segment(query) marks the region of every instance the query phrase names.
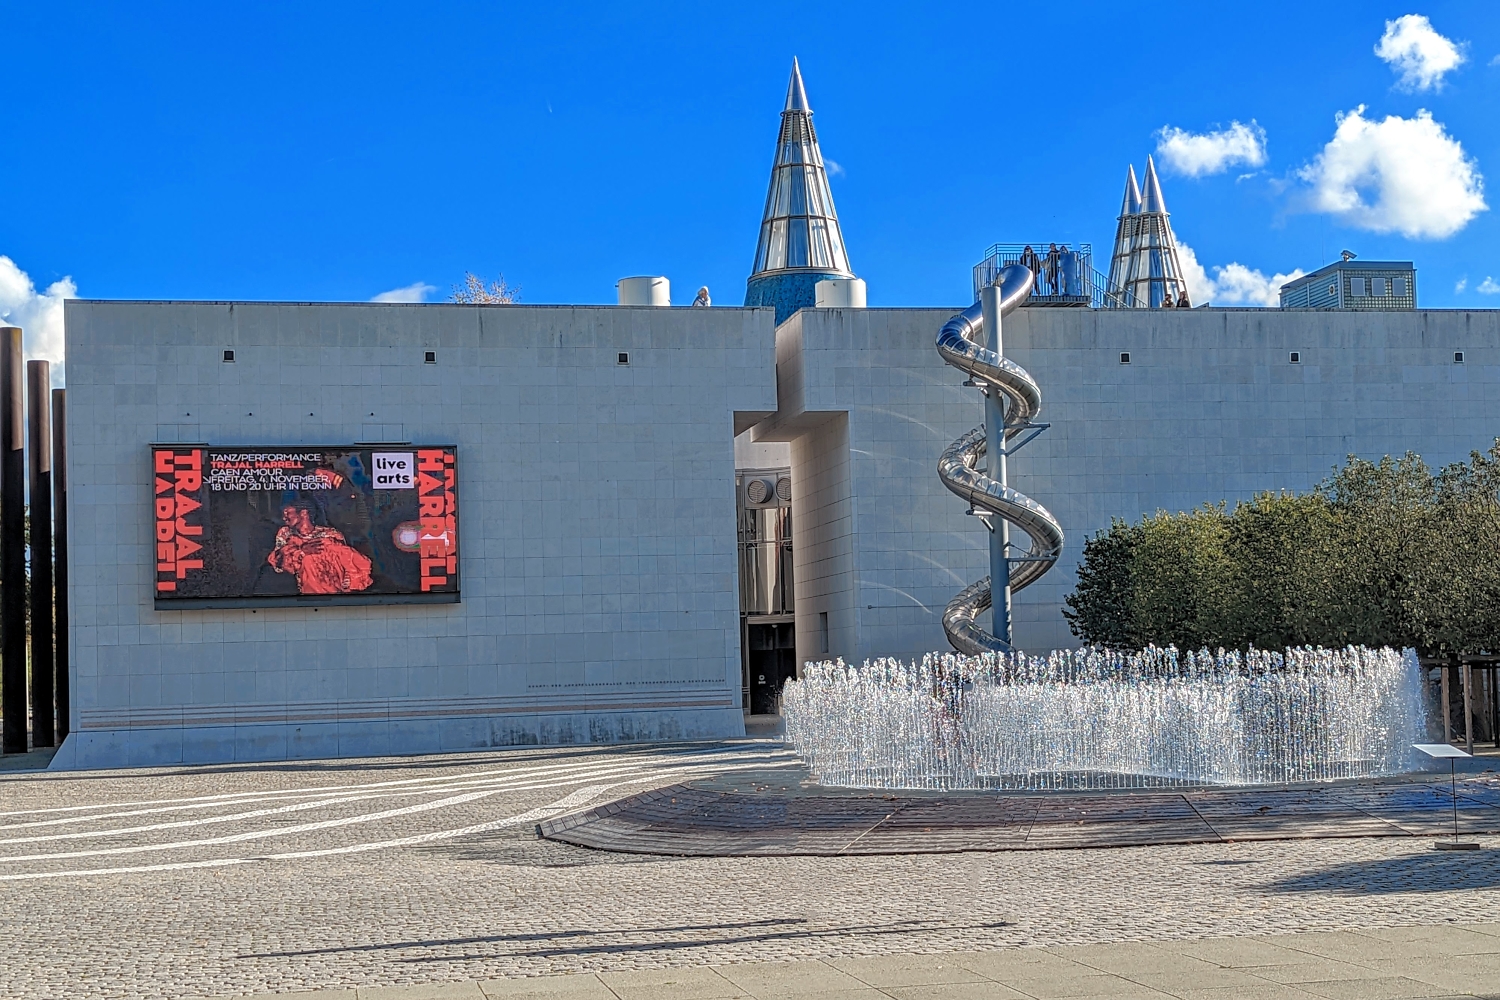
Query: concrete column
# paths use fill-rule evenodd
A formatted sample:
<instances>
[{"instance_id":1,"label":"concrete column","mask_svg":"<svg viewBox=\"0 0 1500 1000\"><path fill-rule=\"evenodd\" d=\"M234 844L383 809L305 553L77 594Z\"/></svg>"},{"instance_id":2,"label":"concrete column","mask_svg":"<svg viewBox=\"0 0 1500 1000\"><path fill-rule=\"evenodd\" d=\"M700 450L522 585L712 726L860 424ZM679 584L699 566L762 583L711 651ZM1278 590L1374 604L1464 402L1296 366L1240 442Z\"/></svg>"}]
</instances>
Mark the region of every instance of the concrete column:
<instances>
[{"instance_id":1,"label":"concrete column","mask_svg":"<svg viewBox=\"0 0 1500 1000\"><path fill-rule=\"evenodd\" d=\"M65 389L51 389L52 473L54 526L53 539L54 561L54 637L56 672L55 692L57 723L57 735L59 743L70 733L70 686L69 663L67 545L67 497Z\"/></svg>"},{"instance_id":2,"label":"concrete column","mask_svg":"<svg viewBox=\"0 0 1500 1000\"><path fill-rule=\"evenodd\" d=\"M32 743L35 748L55 746L53 603L52 492L52 457L50 365L46 360L26 361L27 385L27 444L29 503L30 601L30 647L32 726Z\"/></svg>"},{"instance_id":3,"label":"concrete column","mask_svg":"<svg viewBox=\"0 0 1500 1000\"><path fill-rule=\"evenodd\" d=\"M0 326L0 677L3 681L0 710L4 722L3 752L22 753L29 751L27 729L27 643L25 631L26 612L24 482L24 377L21 328Z\"/></svg>"},{"instance_id":4,"label":"concrete column","mask_svg":"<svg viewBox=\"0 0 1500 1000\"><path fill-rule=\"evenodd\" d=\"M996 514L992 519L993 529L990 534L990 552L992 612L991 634L1009 646L1012 640L1012 614L1008 552L1010 523ZM1002 394L992 386L985 397L986 446L988 477L1003 485L1007 484L1005 449L1005 406ZM987 347L998 355L1003 355L1003 342L1001 328L1001 288L997 283L982 288L981 299Z\"/></svg>"}]
</instances>

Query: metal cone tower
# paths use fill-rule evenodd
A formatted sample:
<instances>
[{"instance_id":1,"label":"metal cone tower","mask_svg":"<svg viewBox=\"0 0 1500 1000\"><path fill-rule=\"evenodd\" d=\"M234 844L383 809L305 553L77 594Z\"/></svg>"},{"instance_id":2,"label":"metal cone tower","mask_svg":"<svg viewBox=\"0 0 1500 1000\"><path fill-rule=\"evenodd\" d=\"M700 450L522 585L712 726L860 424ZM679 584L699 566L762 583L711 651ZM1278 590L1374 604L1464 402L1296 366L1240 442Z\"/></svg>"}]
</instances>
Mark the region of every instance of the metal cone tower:
<instances>
[{"instance_id":1,"label":"metal cone tower","mask_svg":"<svg viewBox=\"0 0 1500 1000\"><path fill-rule=\"evenodd\" d=\"M1175 241L1153 159L1149 155L1141 192L1136 193L1133 166L1130 170L1111 263L1110 286L1128 305L1147 308L1160 308L1169 301L1175 305L1186 289ZM1133 202L1136 211L1129 211Z\"/></svg>"},{"instance_id":2,"label":"metal cone tower","mask_svg":"<svg viewBox=\"0 0 1500 1000\"><path fill-rule=\"evenodd\" d=\"M1141 195L1132 164L1128 169L1127 180L1120 214L1117 220L1117 227L1108 280L1108 288L1113 292L1121 289L1126 268L1131 255L1137 222L1141 209Z\"/></svg>"},{"instance_id":3,"label":"metal cone tower","mask_svg":"<svg viewBox=\"0 0 1500 1000\"><path fill-rule=\"evenodd\" d=\"M753 270L747 284L745 306L775 306L777 324L801 308L815 305L815 286L820 279L853 277L816 135L800 69L794 58Z\"/></svg>"}]
</instances>

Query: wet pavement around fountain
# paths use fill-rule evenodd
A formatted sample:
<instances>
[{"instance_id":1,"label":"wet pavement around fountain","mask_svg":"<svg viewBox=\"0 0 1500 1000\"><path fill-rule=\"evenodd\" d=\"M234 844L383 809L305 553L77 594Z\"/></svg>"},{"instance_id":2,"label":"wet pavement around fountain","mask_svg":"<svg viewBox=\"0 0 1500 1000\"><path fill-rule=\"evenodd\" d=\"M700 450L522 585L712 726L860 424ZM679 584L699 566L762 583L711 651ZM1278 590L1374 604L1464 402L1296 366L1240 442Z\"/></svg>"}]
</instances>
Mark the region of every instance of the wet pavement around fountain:
<instances>
[{"instance_id":1,"label":"wet pavement around fountain","mask_svg":"<svg viewBox=\"0 0 1500 1000\"><path fill-rule=\"evenodd\" d=\"M318 990L343 999L507 996L613 997L1346 996L1500 995L1500 838L1484 836L1478 852L1436 852L1426 838L1311 839L1071 850L873 856L657 857L592 850L536 837L535 824L649 789L711 779L740 788L780 781L802 787L796 762L776 742L751 740L724 744L524 750L413 758L63 774L0 773L0 982L13 998L238 996Z\"/></svg>"},{"instance_id":2,"label":"wet pavement around fountain","mask_svg":"<svg viewBox=\"0 0 1500 1000\"><path fill-rule=\"evenodd\" d=\"M751 856L931 853L1089 848L1333 837L1434 837L1451 831L1456 811L1459 827L1470 834L1500 833L1500 775L1474 760L1452 790L1447 774L1430 772L1361 780L1231 788L1205 786L1047 792L1007 792L865 789L822 786L800 769L744 770L690 780L543 820L538 828L544 837L595 849L679 856Z\"/></svg>"}]
</instances>

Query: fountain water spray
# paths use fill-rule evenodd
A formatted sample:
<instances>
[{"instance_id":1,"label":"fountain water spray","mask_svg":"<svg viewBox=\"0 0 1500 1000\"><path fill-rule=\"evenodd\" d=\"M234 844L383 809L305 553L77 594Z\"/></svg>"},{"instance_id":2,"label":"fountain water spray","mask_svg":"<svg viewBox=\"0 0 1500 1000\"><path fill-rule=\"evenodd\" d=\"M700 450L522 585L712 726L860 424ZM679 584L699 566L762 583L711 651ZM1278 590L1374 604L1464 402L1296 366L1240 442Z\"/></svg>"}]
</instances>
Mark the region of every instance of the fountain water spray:
<instances>
[{"instance_id":1,"label":"fountain water spray","mask_svg":"<svg viewBox=\"0 0 1500 1000\"><path fill-rule=\"evenodd\" d=\"M1091 647L1032 658L1023 653L927 654L919 663L880 658L857 669L839 661L812 663L782 693L787 742L805 759L820 783L853 788L1113 788L1306 782L1396 774L1411 770L1410 747L1425 734L1421 673L1415 652L1365 648L1179 652L1175 647L1149 648L1134 654Z\"/></svg>"}]
</instances>

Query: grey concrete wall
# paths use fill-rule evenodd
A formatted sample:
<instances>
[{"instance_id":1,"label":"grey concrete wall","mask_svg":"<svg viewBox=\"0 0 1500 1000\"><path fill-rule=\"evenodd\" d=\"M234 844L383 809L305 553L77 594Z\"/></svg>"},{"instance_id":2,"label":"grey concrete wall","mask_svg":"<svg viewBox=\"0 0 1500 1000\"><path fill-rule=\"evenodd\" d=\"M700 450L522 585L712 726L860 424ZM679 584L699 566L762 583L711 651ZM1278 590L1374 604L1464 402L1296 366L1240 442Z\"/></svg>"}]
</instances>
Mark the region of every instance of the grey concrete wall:
<instances>
[{"instance_id":1,"label":"grey concrete wall","mask_svg":"<svg viewBox=\"0 0 1500 1000\"><path fill-rule=\"evenodd\" d=\"M859 618L854 605L855 543L851 488L848 420L845 415L836 413L792 441L793 499L792 503L794 595L796 646L799 662L821 657L850 656L858 648Z\"/></svg>"},{"instance_id":2,"label":"grey concrete wall","mask_svg":"<svg viewBox=\"0 0 1500 1000\"><path fill-rule=\"evenodd\" d=\"M54 766L91 766L419 752L520 743L728 736L741 733L733 440L735 415L774 409L772 311L490 306L71 302L67 303L74 730ZM284 445L364 442L457 443L463 599L458 605L171 611L153 610L149 444Z\"/></svg>"},{"instance_id":3,"label":"grey concrete wall","mask_svg":"<svg viewBox=\"0 0 1500 1000\"><path fill-rule=\"evenodd\" d=\"M1029 308L1012 315L1003 329L1007 355L1033 373L1044 392L1041 418L1053 427L1010 460L1010 483L1057 514L1068 536L1064 558L1049 575L1015 597L1016 640L1031 651L1078 644L1060 615L1085 537L1118 517L1132 519L1159 509L1178 510L1269 489L1306 490L1352 454L1372 458L1414 450L1434 465L1462 459L1500 435L1500 311L1426 311L1352 314L1269 310L1107 311ZM949 442L982 421L980 398L932 348L936 331L955 310L804 310L778 330L780 410L754 430L757 437L792 440L830 413L848 414L849 485L852 498L852 605L858 636L845 656L914 655L947 647L938 616L960 588L988 572L985 531L935 476L936 457ZM798 548L815 542L794 519Z\"/></svg>"}]
</instances>

